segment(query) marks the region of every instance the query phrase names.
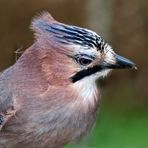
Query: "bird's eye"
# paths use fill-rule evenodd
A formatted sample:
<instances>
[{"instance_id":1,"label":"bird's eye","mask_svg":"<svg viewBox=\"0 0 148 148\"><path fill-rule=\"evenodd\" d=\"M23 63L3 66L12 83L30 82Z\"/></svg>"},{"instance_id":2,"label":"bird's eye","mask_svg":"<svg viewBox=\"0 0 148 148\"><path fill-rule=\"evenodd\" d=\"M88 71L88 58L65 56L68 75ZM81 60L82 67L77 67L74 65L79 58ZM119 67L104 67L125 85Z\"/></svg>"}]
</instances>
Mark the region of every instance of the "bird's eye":
<instances>
[{"instance_id":1,"label":"bird's eye","mask_svg":"<svg viewBox=\"0 0 148 148\"><path fill-rule=\"evenodd\" d=\"M82 66L86 66L90 64L91 62L92 64L92 61L96 58L94 56L85 54L78 54L72 57L73 58L74 58L76 62Z\"/></svg>"},{"instance_id":2,"label":"bird's eye","mask_svg":"<svg viewBox=\"0 0 148 148\"><path fill-rule=\"evenodd\" d=\"M83 66L87 66L88 65L92 62L92 59L82 57L78 57L80 58L77 58L77 62Z\"/></svg>"},{"instance_id":3,"label":"bird's eye","mask_svg":"<svg viewBox=\"0 0 148 148\"><path fill-rule=\"evenodd\" d=\"M90 59L80 58L79 59L79 63L84 66L85 66L91 63L91 60Z\"/></svg>"}]
</instances>

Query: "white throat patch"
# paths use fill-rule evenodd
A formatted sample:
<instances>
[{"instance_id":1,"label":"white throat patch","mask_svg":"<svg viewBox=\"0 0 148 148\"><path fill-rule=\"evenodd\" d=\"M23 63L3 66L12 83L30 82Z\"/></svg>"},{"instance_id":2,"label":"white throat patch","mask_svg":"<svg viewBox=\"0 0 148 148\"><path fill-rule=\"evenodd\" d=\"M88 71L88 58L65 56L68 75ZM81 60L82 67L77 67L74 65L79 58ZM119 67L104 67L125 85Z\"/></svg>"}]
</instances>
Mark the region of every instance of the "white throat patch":
<instances>
[{"instance_id":1,"label":"white throat patch","mask_svg":"<svg viewBox=\"0 0 148 148\"><path fill-rule=\"evenodd\" d=\"M89 103L93 104L99 99L98 96L98 92L96 84L96 80L101 77L105 77L109 72L111 70L104 70L104 71L93 74L90 76L88 76L74 83L73 84L74 90L75 88L77 95L78 93L78 99L84 100L82 101L85 103Z\"/></svg>"}]
</instances>

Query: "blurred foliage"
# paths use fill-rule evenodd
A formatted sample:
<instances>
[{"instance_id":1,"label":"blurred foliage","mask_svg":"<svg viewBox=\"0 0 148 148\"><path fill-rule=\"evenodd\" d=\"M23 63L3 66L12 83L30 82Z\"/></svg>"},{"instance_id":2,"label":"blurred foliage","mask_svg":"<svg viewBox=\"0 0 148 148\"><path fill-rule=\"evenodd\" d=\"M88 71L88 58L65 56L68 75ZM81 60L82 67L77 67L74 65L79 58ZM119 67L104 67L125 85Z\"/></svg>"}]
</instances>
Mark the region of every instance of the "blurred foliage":
<instances>
[{"instance_id":1,"label":"blurred foliage","mask_svg":"<svg viewBox=\"0 0 148 148\"><path fill-rule=\"evenodd\" d=\"M30 22L33 16L44 10L48 11L58 20L69 24L73 24L90 28L98 32L102 36L104 36L113 47L116 52L134 61L138 67L138 71L130 70L125 70L113 71L111 75L104 80L98 82L102 89L102 104L99 117L95 127L90 135L80 143L70 147L82 147L86 148L89 147L93 148L97 147L102 148L148 148L148 143L147 139L148 135L148 91L147 83L148 85L148 57L147 59L148 51L147 49L148 45L148 0L132 0L128 1L122 0L81 0L32 0L28 1L24 0L0 0L0 71L11 65L15 62L16 56L15 51L18 49L24 50L32 44L33 40L33 33L29 30Z\"/></svg>"}]
</instances>

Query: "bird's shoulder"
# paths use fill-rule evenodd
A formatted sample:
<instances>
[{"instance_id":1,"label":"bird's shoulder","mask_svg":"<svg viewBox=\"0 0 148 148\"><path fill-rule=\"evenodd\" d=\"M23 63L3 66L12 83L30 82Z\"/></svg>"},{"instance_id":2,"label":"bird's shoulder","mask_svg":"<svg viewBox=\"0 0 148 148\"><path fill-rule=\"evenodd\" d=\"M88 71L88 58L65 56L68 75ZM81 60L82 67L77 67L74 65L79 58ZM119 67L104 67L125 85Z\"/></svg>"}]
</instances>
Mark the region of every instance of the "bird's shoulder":
<instances>
[{"instance_id":1,"label":"bird's shoulder","mask_svg":"<svg viewBox=\"0 0 148 148\"><path fill-rule=\"evenodd\" d=\"M15 105L16 101L15 103L15 98L12 93L8 86L9 84L7 80L7 75L6 77L5 72L1 72L3 73L0 73L0 131L2 128L7 122L10 118L14 116L16 112Z\"/></svg>"}]
</instances>

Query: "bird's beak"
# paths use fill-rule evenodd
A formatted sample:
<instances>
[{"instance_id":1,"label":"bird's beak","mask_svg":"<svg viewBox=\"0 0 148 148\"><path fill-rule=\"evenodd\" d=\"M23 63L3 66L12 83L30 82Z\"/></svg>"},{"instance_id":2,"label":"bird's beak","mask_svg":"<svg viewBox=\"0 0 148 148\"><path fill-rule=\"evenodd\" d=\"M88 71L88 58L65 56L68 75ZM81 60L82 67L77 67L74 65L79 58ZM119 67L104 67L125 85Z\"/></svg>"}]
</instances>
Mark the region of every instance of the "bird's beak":
<instances>
[{"instance_id":1,"label":"bird's beak","mask_svg":"<svg viewBox=\"0 0 148 148\"><path fill-rule=\"evenodd\" d=\"M132 62L132 61L121 56L116 54L115 57L115 63L113 64L106 64L106 66L104 67L111 69L123 69L127 68L128 70L128 68L137 69L136 64Z\"/></svg>"}]
</instances>

